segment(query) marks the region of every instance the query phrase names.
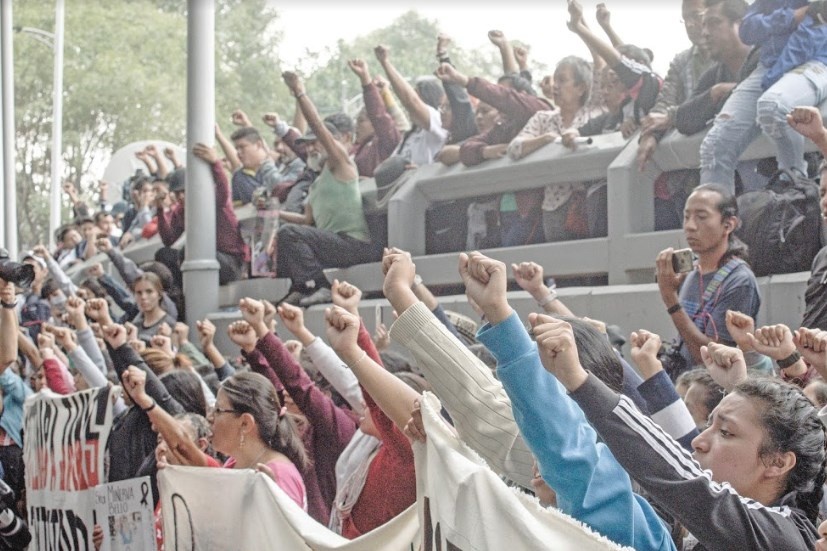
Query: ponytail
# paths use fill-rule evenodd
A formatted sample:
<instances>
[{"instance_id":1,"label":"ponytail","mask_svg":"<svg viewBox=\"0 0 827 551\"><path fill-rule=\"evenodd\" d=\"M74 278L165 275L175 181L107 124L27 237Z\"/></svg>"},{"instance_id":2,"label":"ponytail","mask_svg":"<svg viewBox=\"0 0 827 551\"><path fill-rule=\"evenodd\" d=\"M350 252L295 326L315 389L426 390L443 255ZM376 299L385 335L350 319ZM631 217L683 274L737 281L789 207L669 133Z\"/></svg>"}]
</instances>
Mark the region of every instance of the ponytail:
<instances>
[{"instance_id":1,"label":"ponytail","mask_svg":"<svg viewBox=\"0 0 827 551\"><path fill-rule=\"evenodd\" d=\"M827 480L827 456L822 463L820 470L813 480L813 487L811 490L798 492L795 497L796 504L813 523L817 526L820 512L820 503L824 496L824 485Z\"/></svg>"},{"instance_id":2,"label":"ponytail","mask_svg":"<svg viewBox=\"0 0 827 551\"><path fill-rule=\"evenodd\" d=\"M274 387L264 376L251 372L242 372L234 375L223 382L221 387L235 412L250 414L255 421L259 436L265 445L278 452L282 453L290 459L300 472L305 472L309 465L309 460L300 436L301 432L297 426L297 416L288 413L284 410Z\"/></svg>"},{"instance_id":3,"label":"ponytail","mask_svg":"<svg viewBox=\"0 0 827 551\"><path fill-rule=\"evenodd\" d=\"M306 452L304 445L300 437L299 423L300 419L297 416L290 413L286 413L278 418L274 432L266 442L270 448L284 454L296 467L302 474L306 473L311 464L309 457Z\"/></svg>"}]
</instances>

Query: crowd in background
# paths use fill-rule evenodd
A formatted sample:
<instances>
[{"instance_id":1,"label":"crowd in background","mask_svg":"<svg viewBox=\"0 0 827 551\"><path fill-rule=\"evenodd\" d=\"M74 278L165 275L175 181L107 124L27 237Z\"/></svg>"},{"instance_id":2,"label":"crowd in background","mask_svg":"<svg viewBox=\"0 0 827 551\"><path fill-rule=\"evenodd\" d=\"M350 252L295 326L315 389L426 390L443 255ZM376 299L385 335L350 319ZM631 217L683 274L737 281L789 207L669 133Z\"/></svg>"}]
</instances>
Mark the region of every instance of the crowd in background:
<instances>
[{"instance_id":1,"label":"crowd in background","mask_svg":"<svg viewBox=\"0 0 827 551\"><path fill-rule=\"evenodd\" d=\"M385 78L372 76L366 59L347 63L363 87L364 107L354 120L342 112L322 117L297 74L282 75L298 106L291 124L272 112L261 117L277 136L271 144L241 110L232 115L237 129L227 138L216 125L218 147L195 144L194 156L210 166L216 201L216 246L222 284L245 277L257 254L292 285L286 297L243 298L228 332L240 355L227 358L216 348L211 320L186 320L181 274L186 191L185 171L174 151L148 147L137 155L148 169L129 180L124 201L90 207L66 184L77 219L60 230L56 252L39 245L23 255L20 266L1 254L0 322L1 460L4 480L20 501L2 500L12 512L25 501L22 455L23 404L31 393L62 395L110 384L119 388L109 452L109 481L150 475L157 505L156 471L168 464L261 470L316 521L351 539L387 522L417 500L412 441L427 439L418 407L422 392L431 391L441 400L445 419L502 479L579 520L616 543L639 549L824 549L825 485L827 397L827 247L814 258L801 327L772 324L756 328L762 298L743 243L734 235L739 223L738 194L761 185L761 180L737 171L739 155L761 131L775 144L777 168L804 179L821 173L820 212L827 218L827 166L807 167L806 144L827 155L827 132L818 109L827 91L827 8L823 1L779 0L683 0L682 15L692 47L676 56L665 79L651 71L652 50L625 42L612 30L608 8L601 4L595 16L607 39L592 31L576 1L569 2L569 28L591 49L592 61L567 55L535 90L525 48L513 46L499 30L488 35L503 57L503 75L495 82L465 74L451 62L448 38L437 38L435 75L409 82L393 65L391 51L379 45L374 52ZM674 250L652 251L660 296L673 324L631 332L629 358L621 354L624 338L601 322L570 311L536 262L506 265L476 252L459 254L459 273L480 322L445 311L417 273L410 255L373 238L362 195L363 179L372 179L383 201L419 167L432 163L472 165L507 156L517 162L553 142L574 149L587 137L613 132L638 141L641 170L667 132L695 133L710 127L700 149L701 171L664 174L655 184L657 228L682 228L692 255L685 270ZM562 184L475 200L462 211L496 211L497 243L505 246L606 235L606 180ZM345 282L328 282L323 269L381 260L385 295L399 319L371 336L359 318L360 290ZM248 203L273 212L280 222L250 248L233 207ZM540 311L521 321L509 305L506 290L509 278L534 297ZM137 266L122 250L157 233L163 243L154 260ZM303 307L328 303L326 340L305 327ZM118 275L93 263L76 284L65 270L105 253ZM1 509L0 546L7 526L16 526ZM156 507L157 543L162 546L161 509Z\"/></svg>"}]
</instances>

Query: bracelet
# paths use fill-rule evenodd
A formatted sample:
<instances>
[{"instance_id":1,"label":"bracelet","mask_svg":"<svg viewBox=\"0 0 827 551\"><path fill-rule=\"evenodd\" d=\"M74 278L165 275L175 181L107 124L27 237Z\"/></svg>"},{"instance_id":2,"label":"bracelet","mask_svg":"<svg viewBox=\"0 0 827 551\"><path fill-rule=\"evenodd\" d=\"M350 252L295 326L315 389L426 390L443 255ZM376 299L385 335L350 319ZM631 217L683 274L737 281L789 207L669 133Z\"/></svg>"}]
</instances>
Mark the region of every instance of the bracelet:
<instances>
[{"instance_id":1,"label":"bracelet","mask_svg":"<svg viewBox=\"0 0 827 551\"><path fill-rule=\"evenodd\" d=\"M2 308L9 309L15 309L17 306L17 301L11 303L7 303L2 301L0 301L0 306L2 306Z\"/></svg>"},{"instance_id":2,"label":"bracelet","mask_svg":"<svg viewBox=\"0 0 827 551\"><path fill-rule=\"evenodd\" d=\"M302 92L298 94L293 95L296 100L298 100L301 98L306 96L307 95L306 92Z\"/></svg>"},{"instance_id":3,"label":"bracelet","mask_svg":"<svg viewBox=\"0 0 827 551\"><path fill-rule=\"evenodd\" d=\"M557 299L558 296L555 288L551 288L547 296L537 302L538 306L543 307L543 308L552 302Z\"/></svg>"},{"instance_id":4,"label":"bracelet","mask_svg":"<svg viewBox=\"0 0 827 551\"><path fill-rule=\"evenodd\" d=\"M677 303L667 308L667 312L670 316L671 315L681 310L683 306L679 303Z\"/></svg>"},{"instance_id":5,"label":"bracelet","mask_svg":"<svg viewBox=\"0 0 827 551\"><path fill-rule=\"evenodd\" d=\"M786 358L776 361L778 367L782 370L786 369L792 366L798 362L801 358L801 354L796 350Z\"/></svg>"},{"instance_id":6,"label":"bracelet","mask_svg":"<svg viewBox=\"0 0 827 551\"><path fill-rule=\"evenodd\" d=\"M348 366L351 370L356 367L366 358L367 358L367 352L365 351L364 350L362 355L357 361L352 364Z\"/></svg>"},{"instance_id":7,"label":"bracelet","mask_svg":"<svg viewBox=\"0 0 827 551\"><path fill-rule=\"evenodd\" d=\"M152 405L146 408L141 408L143 412L147 413L151 411L157 406L157 401L156 403L155 399L152 399Z\"/></svg>"}]
</instances>

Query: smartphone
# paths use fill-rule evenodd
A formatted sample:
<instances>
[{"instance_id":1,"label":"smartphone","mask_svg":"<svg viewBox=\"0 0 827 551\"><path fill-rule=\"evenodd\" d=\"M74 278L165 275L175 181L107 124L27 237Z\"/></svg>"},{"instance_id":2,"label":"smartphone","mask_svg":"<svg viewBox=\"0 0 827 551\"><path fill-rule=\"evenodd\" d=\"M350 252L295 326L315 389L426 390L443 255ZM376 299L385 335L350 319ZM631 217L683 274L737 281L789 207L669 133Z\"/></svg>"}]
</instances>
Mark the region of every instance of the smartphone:
<instances>
[{"instance_id":1,"label":"smartphone","mask_svg":"<svg viewBox=\"0 0 827 551\"><path fill-rule=\"evenodd\" d=\"M378 328L383 322L383 310L381 305L376 305L375 308L375 328Z\"/></svg>"},{"instance_id":2,"label":"smartphone","mask_svg":"<svg viewBox=\"0 0 827 551\"><path fill-rule=\"evenodd\" d=\"M686 273L692 271L694 267L694 255L691 249L686 248L684 249L680 249L673 252L672 261L672 266L675 273Z\"/></svg>"}]
</instances>

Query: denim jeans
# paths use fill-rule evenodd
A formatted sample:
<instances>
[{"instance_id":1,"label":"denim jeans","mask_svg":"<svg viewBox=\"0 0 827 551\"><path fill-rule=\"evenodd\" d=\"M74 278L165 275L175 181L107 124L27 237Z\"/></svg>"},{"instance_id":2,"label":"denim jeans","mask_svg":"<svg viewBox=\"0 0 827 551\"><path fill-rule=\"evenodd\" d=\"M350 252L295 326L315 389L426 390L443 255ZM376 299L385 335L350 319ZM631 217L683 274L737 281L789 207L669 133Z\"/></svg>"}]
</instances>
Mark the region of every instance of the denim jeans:
<instances>
[{"instance_id":1,"label":"denim jeans","mask_svg":"<svg viewBox=\"0 0 827 551\"><path fill-rule=\"evenodd\" d=\"M779 169L796 169L806 175L806 164L803 158L804 138L788 125L785 117L796 105L817 106L827 98L827 66L820 62L810 61L790 71L764 93L760 84L766 70L761 64L743 81L736 87L715 119L714 124L701 145L701 183L718 183L734 192L734 171L739 158L761 130L775 143Z\"/></svg>"}]
</instances>

